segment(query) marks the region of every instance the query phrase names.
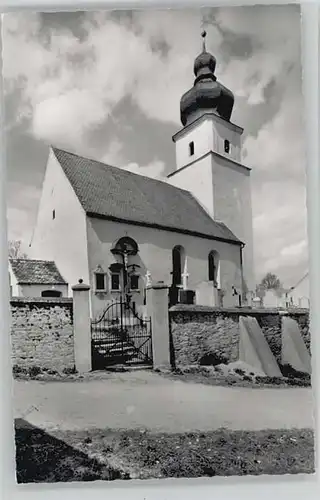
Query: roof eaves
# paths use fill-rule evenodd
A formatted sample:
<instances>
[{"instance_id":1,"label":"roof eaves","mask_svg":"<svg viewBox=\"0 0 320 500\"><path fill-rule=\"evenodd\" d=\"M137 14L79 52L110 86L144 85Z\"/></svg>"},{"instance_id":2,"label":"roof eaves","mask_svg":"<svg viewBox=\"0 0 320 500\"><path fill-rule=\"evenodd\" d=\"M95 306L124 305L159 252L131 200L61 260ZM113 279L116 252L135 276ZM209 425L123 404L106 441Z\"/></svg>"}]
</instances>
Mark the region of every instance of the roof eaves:
<instances>
[{"instance_id":1,"label":"roof eaves","mask_svg":"<svg viewBox=\"0 0 320 500\"><path fill-rule=\"evenodd\" d=\"M167 226L159 224L135 220L123 219L109 215L105 215L93 212L87 211L87 216L93 218L108 220L115 222L124 223L128 224L162 230L195 236L206 239L214 240L241 246L245 244L238 239L232 239L215 236L211 234L207 234L191 230L184 229L171 226Z\"/></svg>"},{"instance_id":2,"label":"roof eaves","mask_svg":"<svg viewBox=\"0 0 320 500\"><path fill-rule=\"evenodd\" d=\"M17 281L17 284L20 285L40 285L51 286L62 285L66 285L67 287L68 283L66 282L62 282L56 281L46 282L38 281L40 282L32 281L26 281L22 280L24 281Z\"/></svg>"}]
</instances>

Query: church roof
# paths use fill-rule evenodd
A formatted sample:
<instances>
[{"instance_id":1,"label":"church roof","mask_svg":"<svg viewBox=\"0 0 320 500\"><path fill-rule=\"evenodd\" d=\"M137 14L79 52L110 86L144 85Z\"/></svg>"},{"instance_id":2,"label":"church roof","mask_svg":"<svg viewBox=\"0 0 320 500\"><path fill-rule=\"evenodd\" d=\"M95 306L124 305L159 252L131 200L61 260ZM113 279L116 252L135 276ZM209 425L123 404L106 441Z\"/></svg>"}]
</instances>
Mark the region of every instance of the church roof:
<instances>
[{"instance_id":1,"label":"church roof","mask_svg":"<svg viewBox=\"0 0 320 500\"><path fill-rule=\"evenodd\" d=\"M124 169L111 166L56 148L52 148L55 156L62 168L87 215L93 217L98 217L177 232L196 235L202 237L241 244L240 240L223 223L215 221L211 218L189 191L183 190L173 186L168 183L132 173Z\"/></svg>"},{"instance_id":2,"label":"church roof","mask_svg":"<svg viewBox=\"0 0 320 500\"><path fill-rule=\"evenodd\" d=\"M17 280L17 284L41 284L50 285L67 284L57 268L55 263L52 261L48 261L16 258L18 259L10 259L11 268Z\"/></svg>"}]
</instances>

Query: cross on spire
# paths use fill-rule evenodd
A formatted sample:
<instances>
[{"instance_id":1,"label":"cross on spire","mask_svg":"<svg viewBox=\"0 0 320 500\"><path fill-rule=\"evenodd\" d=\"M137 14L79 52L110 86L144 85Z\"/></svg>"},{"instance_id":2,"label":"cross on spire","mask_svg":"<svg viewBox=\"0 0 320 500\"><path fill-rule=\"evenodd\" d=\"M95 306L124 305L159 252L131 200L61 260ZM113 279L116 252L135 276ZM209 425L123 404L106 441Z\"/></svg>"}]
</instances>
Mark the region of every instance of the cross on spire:
<instances>
[{"instance_id":1,"label":"cross on spire","mask_svg":"<svg viewBox=\"0 0 320 500\"><path fill-rule=\"evenodd\" d=\"M208 25L206 11L204 11L202 15L201 22L201 35L203 39L203 44L202 49L203 47L203 52L206 52L206 34L207 36L206 27L207 23Z\"/></svg>"},{"instance_id":2,"label":"cross on spire","mask_svg":"<svg viewBox=\"0 0 320 500\"><path fill-rule=\"evenodd\" d=\"M207 33L204 29L201 34L201 35L203 39L203 46L202 48L203 52L206 52L206 37Z\"/></svg>"}]
</instances>

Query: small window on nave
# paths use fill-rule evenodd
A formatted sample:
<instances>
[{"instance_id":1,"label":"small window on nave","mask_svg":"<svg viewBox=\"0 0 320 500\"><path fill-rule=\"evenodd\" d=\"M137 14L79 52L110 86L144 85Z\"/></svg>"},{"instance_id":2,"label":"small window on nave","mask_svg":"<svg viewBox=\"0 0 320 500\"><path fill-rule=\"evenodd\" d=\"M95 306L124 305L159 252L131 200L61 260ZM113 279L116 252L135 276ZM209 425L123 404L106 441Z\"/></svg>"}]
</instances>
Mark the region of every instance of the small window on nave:
<instances>
[{"instance_id":1,"label":"small window on nave","mask_svg":"<svg viewBox=\"0 0 320 500\"><path fill-rule=\"evenodd\" d=\"M95 288L97 292L101 292L106 290L106 277L105 273L95 273Z\"/></svg>"},{"instance_id":2,"label":"small window on nave","mask_svg":"<svg viewBox=\"0 0 320 500\"><path fill-rule=\"evenodd\" d=\"M114 291L119 291L120 289L120 273L116 272L112 272L111 275L111 290Z\"/></svg>"},{"instance_id":3,"label":"small window on nave","mask_svg":"<svg viewBox=\"0 0 320 500\"><path fill-rule=\"evenodd\" d=\"M194 143L193 141L189 143L189 155L192 156L194 155Z\"/></svg>"},{"instance_id":4,"label":"small window on nave","mask_svg":"<svg viewBox=\"0 0 320 500\"><path fill-rule=\"evenodd\" d=\"M132 274L130 277L130 290L139 290L139 275L137 274Z\"/></svg>"},{"instance_id":5,"label":"small window on nave","mask_svg":"<svg viewBox=\"0 0 320 500\"><path fill-rule=\"evenodd\" d=\"M230 152L230 144L229 140L226 139L224 142L224 149L225 153L229 154Z\"/></svg>"}]
</instances>

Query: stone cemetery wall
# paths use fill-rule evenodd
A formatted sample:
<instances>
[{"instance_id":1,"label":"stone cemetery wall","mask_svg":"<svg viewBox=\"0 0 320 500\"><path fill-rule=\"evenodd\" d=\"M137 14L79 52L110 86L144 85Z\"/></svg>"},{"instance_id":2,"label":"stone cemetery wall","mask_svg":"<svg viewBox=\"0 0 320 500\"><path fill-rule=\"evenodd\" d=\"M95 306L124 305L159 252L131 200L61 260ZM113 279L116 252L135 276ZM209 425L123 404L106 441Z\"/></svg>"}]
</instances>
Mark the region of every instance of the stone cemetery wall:
<instances>
[{"instance_id":1,"label":"stone cemetery wall","mask_svg":"<svg viewBox=\"0 0 320 500\"><path fill-rule=\"evenodd\" d=\"M13 298L11 301L11 332L12 362L14 366L25 368L29 368L34 366L52 370L61 371L67 368L73 368L75 363L74 356L73 321L73 304L72 299L64 298L52 298L48 299L36 298Z\"/></svg>"},{"instance_id":2,"label":"stone cemetery wall","mask_svg":"<svg viewBox=\"0 0 320 500\"><path fill-rule=\"evenodd\" d=\"M171 350L172 362L176 365L209 364L228 363L238 360L239 356L239 347L240 333L239 320L240 316L255 317L277 362L281 364L281 320L282 316L278 309L249 309L244 308L224 309L202 306L176 305L169 310L170 324ZM305 343L310 353L309 312L305 310L292 309L287 314L298 322Z\"/></svg>"}]
</instances>

